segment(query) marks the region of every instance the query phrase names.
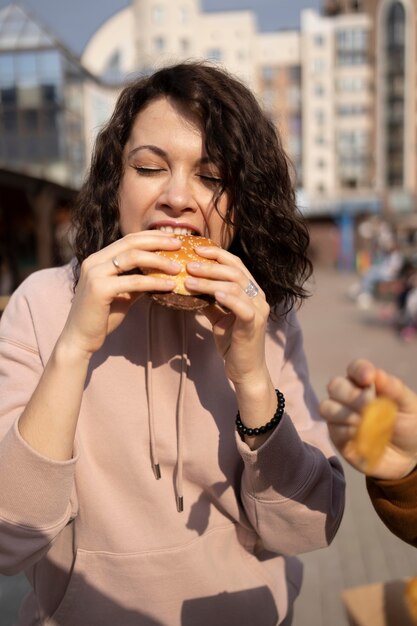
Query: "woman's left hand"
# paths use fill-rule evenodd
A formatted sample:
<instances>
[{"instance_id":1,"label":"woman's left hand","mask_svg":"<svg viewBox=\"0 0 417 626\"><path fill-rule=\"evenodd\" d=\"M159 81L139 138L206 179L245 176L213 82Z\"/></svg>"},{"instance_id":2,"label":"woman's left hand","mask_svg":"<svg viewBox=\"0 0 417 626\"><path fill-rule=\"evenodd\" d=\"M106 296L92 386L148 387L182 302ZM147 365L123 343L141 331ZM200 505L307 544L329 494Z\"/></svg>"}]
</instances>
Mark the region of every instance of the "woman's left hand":
<instances>
[{"instance_id":1,"label":"woman's left hand","mask_svg":"<svg viewBox=\"0 0 417 626\"><path fill-rule=\"evenodd\" d=\"M212 324L217 349L224 359L226 374L235 385L245 385L267 375L265 359L265 340L266 326L270 310L264 294L240 259L224 249L211 247L196 247L196 252L202 256L219 261L215 264L207 264L191 263L187 264L187 272L193 276L187 278L185 282L187 288L197 292L212 295L220 306L215 304L202 310Z\"/></svg>"}]
</instances>

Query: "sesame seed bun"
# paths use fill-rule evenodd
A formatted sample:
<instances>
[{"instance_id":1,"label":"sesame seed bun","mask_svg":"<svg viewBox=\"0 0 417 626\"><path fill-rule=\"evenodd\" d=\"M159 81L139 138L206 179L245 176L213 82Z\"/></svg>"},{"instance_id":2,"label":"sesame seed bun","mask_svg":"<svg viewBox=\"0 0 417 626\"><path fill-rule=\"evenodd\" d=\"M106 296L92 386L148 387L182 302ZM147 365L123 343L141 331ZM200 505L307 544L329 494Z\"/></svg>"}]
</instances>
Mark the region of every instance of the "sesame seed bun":
<instances>
[{"instance_id":1,"label":"sesame seed bun","mask_svg":"<svg viewBox=\"0 0 417 626\"><path fill-rule=\"evenodd\" d=\"M186 264L193 261L212 264L218 262L213 260L204 258L197 254L194 249L197 246L213 246L220 247L215 242L205 237L190 235L175 235L183 244L179 250L174 250L170 251L164 250L159 251L156 253L181 264L182 268L178 274L173 276L151 270L143 270L144 273L151 276L172 279L176 281L176 286L173 291L168 293L162 292L153 292L149 294L153 300L165 306L177 309L190 310L196 310L201 309L214 302L214 298L205 294L199 294L191 292L186 288L184 283L188 274L186 270Z\"/></svg>"}]
</instances>

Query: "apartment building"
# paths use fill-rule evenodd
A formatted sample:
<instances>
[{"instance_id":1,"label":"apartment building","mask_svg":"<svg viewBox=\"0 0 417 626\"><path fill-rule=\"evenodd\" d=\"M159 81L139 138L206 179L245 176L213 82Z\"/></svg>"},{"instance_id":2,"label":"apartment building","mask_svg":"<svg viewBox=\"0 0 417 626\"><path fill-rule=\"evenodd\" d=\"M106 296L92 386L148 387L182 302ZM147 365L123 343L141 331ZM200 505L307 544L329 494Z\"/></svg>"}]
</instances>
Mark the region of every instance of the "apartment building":
<instances>
[{"instance_id":1,"label":"apartment building","mask_svg":"<svg viewBox=\"0 0 417 626\"><path fill-rule=\"evenodd\" d=\"M373 157L371 182L373 187L382 199L384 211L388 214L401 214L413 211L415 205L417 186L417 147L416 74L417 50L416 46L417 0L324 0L324 13L332 19L339 20L345 16L357 13L367 17L369 21L369 63L372 79L372 98L370 152Z\"/></svg>"},{"instance_id":2,"label":"apartment building","mask_svg":"<svg viewBox=\"0 0 417 626\"><path fill-rule=\"evenodd\" d=\"M370 58L370 41L371 21L368 15L359 13L349 13L328 17L319 15L312 11L303 11L301 28L303 81L302 85L303 103L303 152L304 166L303 187L312 204L331 205L343 199L368 196L373 193L375 184L375 166L372 147L373 128L374 84L373 68Z\"/></svg>"}]
</instances>

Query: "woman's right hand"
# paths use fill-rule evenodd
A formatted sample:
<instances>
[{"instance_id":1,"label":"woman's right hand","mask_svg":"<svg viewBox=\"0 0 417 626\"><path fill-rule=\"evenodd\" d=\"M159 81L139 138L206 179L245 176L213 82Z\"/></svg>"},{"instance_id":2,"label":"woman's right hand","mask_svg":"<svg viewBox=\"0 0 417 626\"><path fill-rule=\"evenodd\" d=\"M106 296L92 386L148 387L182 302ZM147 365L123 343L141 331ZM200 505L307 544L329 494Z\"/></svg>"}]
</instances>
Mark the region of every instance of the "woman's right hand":
<instances>
[{"instance_id":1,"label":"woman's right hand","mask_svg":"<svg viewBox=\"0 0 417 626\"><path fill-rule=\"evenodd\" d=\"M129 234L88 257L82 264L73 302L68 318L60 338L60 342L80 352L85 356L89 357L101 347L106 337L122 323L131 305L146 292L155 291L171 291L175 285L173 280L153 277L138 273L127 273L138 268L152 268L171 275L177 274L181 270L180 265L154 252L158 250L175 250L180 248L181 242L169 233L153 230Z\"/></svg>"}]
</instances>

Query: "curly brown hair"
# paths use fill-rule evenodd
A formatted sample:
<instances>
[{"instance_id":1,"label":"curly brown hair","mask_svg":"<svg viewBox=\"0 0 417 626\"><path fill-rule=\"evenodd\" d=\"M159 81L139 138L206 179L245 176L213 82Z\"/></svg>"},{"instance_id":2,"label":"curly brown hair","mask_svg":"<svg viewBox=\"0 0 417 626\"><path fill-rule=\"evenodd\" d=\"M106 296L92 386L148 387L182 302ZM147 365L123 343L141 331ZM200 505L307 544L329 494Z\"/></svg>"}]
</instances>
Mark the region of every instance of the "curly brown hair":
<instances>
[{"instance_id":1,"label":"curly brown hair","mask_svg":"<svg viewBox=\"0 0 417 626\"><path fill-rule=\"evenodd\" d=\"M149 102L161 97L167 97L201 120L207 154L219 169L223 182L216 198L226 191L229 201L224 223L234 225L235 235L229 250L240 257L262 288L273 311L287 312L307 295L304 285L312 272L312 265L307 256L309 237L306 223L296 206L295 192L290 173L290 165L275 127L262 110L254 95L245 85L225 71L205 63L189 62L162 68L149 76L137 78L125 87L118 99L113 115L98 135L88 175L79 195L74 215L74 223L76 230L75 251L79 266L86 257L119 238L119 187L123 173L123 152L136 116Z\"/></svg>"}]
</instances>

